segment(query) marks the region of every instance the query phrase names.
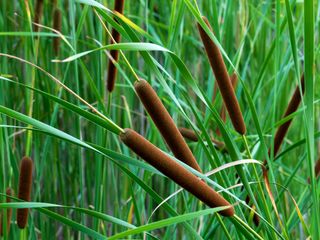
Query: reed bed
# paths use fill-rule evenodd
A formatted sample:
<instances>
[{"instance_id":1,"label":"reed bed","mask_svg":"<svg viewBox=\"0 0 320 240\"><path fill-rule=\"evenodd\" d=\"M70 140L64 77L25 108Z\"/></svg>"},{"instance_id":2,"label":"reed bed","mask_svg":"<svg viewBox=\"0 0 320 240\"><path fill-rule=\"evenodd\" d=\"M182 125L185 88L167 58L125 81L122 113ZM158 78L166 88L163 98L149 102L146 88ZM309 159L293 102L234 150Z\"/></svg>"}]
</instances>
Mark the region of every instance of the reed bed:
<instances>
[{"instance_id":1,"label":"reed bed","mask_svg":"<svg viewBox=\"0 0 320 240\"><path fill-rule=\"evenodd\" d=\"M31 199L32 179L33 165L33 161L28 157L23 157L21 161L20 167L19 186L18 194L18 198L25 201L30 201ZM28 220L28 215L29 209L27 208L22 208L17 210L17 224L20 229L22 229L26 227Z\"/></svg>"},{"instance_id":2,"label":"reed bed","mask_svg":"<svg viewBox=\"0 0 320 240\"><path fill-rule=\"evenodd\" d=\"M187 164L191 167L200 172L201 172L201 168L194 157L191 151L173 120L165 107L159 98L154 90L146 80L141 79L141 80L136 82L134 86L137 93L146 110L149 114L164 139L173 153L176 158L182 161Z\"/></svg>"},{"instance_id":3,"label":"reed bed","mask_svg":"<svg viewBox=\"0 0 320 240\"><path fill-rule=\"evenodd\" d=\"M228 209L221 211L221 215L229 217L234 215L234 211L233 206L205 183L174 161L168 156L135 131L131 129L125 129L124 133L120 135L121 141L125 144L140 157L156 168L186 190L191 193L203 202L210 207L231 206Z\"/></svg>"},{"instance_id":4,"label":"reed bed","mask_svg":"<svg viewBox=\"0 0 320 240\"><path fill-rule=\"evenodd\" d=\"M320 239L319 194L319 142L320 138L319 43L319 5L308 1L204 1L121 1L117 0L45 1L41 0L23 1L0 1L0 167L0 217L3 239L35 240L40 239L170 239L174 240L205 239ZM298 90L292 89L301 73L304 73L303 106ZM8 185L15 190L16 195L6 199ZM219 142L206 142L213 138L224 143L224 148L219 148ZM274 164L262 164L264 159L277 160ZM30 156L28 163L22 164L21 156ZM111 49L116 42L120 43L116 50ZM193 125L190 129L176 127ZM62 33L58 38L53 29ZM241 84L235 85L236 75ZM269 141L274 130L274 140ZM31 21L44 27L34 26Z\"/></svg>"}]
</instances>

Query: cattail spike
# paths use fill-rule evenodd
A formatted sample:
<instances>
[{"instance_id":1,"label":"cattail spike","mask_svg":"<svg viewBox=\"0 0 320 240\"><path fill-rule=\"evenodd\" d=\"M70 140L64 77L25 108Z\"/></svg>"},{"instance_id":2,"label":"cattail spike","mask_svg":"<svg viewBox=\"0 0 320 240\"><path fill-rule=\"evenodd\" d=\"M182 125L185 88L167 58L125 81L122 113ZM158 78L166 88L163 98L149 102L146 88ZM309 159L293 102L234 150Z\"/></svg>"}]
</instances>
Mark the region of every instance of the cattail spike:
<instances>
[{"instance_id":1,"label":"cattail spike","mask_svg":"<svg viewBox=\"0 0 320 240\"><path fill-rule=\"evenodd\" d=\"M240 134L243 135L246 133L246 128L241 111L240 107L234 92L224 61L219 49L199 24L198 25L198 29L203 43L212 69L213 71L219 88L224 102L235 130ZM202 17L206 24L211 30L211 27L208 21L205 17Z\"/></svg>"},{"instance_id":2,"label":"cattail spike","mask_svg":"<svg viewBox=\"0 0 320 240\"><path fill-rule=\"evenodd\" d=\"M54 20L53 24L53 28L59 32L61 32L62 20L62 16L61 12L57 7L54 11L54 15L53 20ZM55 56L58 56L59 52L60 41L60 37L54 37L53 40L53 47Z\"/></svg>"},{"instance_id":3,"label":"cattail spike","mask_svg":"<svg viewBox=\"0 0 320 240\"><path fill-rule=\"evenodd\" d=\"M147 81L142 79L135 83L135 89L146 110L149 114L166 142L176 158L182 161L201 173L201 170L190 149L179 131L170 115L164 106L154 90Z\"/></svg>"},{"instance_id":4,"label":"cattail spike","mask_svg":"<svg viewBox=\"0 0 320 240\"><path fill-rule=\"evenodd\" d=\"M289 128L292 121L292 119L279 126L275 135L274 142L274 157L276 156L278 152L286 134ZM290 101L283 117L284 118L291 114L297 110L299 105L301 101L301 96L299 88L299 86L297 86L292 97ZM304 94L304 75L302 75L301 80L302 94Z\"/></svg>"},{"instance_id":5,"label":"cattail spike","mask_svg":"<svg viewBox=\"0 0 320 240\"><path fill-rule=\"evenodd\" d=\"M182 127L178 127L179 131L183 137L189 140L196 142L198 142L198 138L196 134L193 130ZM211 138L211 141L220 149L224 148L225 147L224 143L217 140L213 138Z\"/></svg>"},{"instance_id":6,"label":"cattail spike","mask_svg":"<svg viewBox=\"0 0 320 240\"><path fill-rule=\"evenodd\" d=\"M36 2L34 14L34 23L40 24L41 19L43 14L43 0L37 0ZM34 25L33 27L33 31L36 32L38 32L39 28L37 25Z\"/></svg>"},{"instance_id":7,"label":"cattail spike","mask_svg":"<svg viewBox=\"0 0 320 240\"><path fill-rule=\"evenodd\" d=\"M198 137L194 131L193 130L182 127L177 128L179 129L179 131L183 137L194 142L198 142Z\"/></svg>"},{"instance_id":8,"label":"cattail spike","mask_svg":"<svg viewBox=\"0 0 320 240\"><path fill-rule=\"evenodd\" d=\"M12 214L12 208L7 208L7 219L6 223L7 231L7 235L9 234L10 230ZM12 202L11 201L10 197L8 196L14 196L14 192L12 188L8 187L6 190L6 196L7 194L6 201L8 203ZM2 236L4 235L3 230L3 216L0 220L1 220L0 225L0 235Z\"/></svg>"},{"instance_id":9,"label":"cattail spike","mask_svg":"<svg viewBox=\"0 0 320 240\"><path fill-rule=\"evenodd\" d=\"M200 200L210 207L229 206L231 207L220 212L221 215L226 216L234 216L234 210L233 206L215 191L206 184L205 182L198 178L179 164L173 160L159 149L135 131L131 129L124 129L124 133L120 134L120 138L123 143L139 156L175 182L195 196Z\"/></svg>"},{"instance_id":10,"label":"cattail spike","mask_svg":"<svg viewBox=\"0 0 320 240\"><path fill-rule=\"evenodd\" d=\"M110 54L113 59L113 61L112 60L109 60L107 77L107 90L110 92L112 92L114 88L117 74L117 69L113 62L114 60L116 62L117 62L119 58L119 54L118 50L112 50L111 49ZM114 12L115 11L116 11L122 14L124 9L124 0L115 0ZM120 33L113 28L111 34L114 41L111 38L111 44L118 43L120 42L121 38Z\"/></svg>"},{"instance_id":11,"label":"cattail spike","mask_svg":"<svg viewBox=\"0 0 320 240\"><path fill-rule=\"evenodd\" d=\"M18 198L25 201L30 201L32 184L32 177L33 163L31 159L27 157L23 157L21 163L20 168L19 185ZM25 228L26 225L28 220L28 210L29 209L26 208L22 209L18 209L17 212L17 223L19 228L21 229Z\"/></svg>"},{"instance_id":12,"label":"cattail spike","mask_svg":"<svg viewBox=\"0 0 320 240\"><path fill-rule=\"evenodd\" d=\"M230 79L232 86L234 90L235 91L238 80L236 73L233 73L230 77ZM226 109L224 104L223 104L221 109L220 116L223 122L226 122ZM219 128L218 129L217 127L216 132L220 137L221 135L221 133Z\"/></svg>"}]
</instances>

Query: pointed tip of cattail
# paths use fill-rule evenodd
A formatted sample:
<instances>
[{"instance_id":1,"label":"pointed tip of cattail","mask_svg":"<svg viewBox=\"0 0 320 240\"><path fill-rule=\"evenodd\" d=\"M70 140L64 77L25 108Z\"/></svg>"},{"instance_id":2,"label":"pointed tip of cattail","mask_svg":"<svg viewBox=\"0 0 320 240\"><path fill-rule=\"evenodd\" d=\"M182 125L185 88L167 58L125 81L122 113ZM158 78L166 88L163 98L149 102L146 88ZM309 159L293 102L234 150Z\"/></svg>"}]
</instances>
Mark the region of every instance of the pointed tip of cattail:
<instances>
[{"instance_id":1,"label":"pointed tip of cattail","mask_svg":"<svg viewBox=\"0 0 320 240\"><path fill-rule=\"evenodd\" d=\"M25 201L30 201L32 184L32 180L33 162L29 157L23 157L21 161L20 168L19 185L18 198ZM22 209L18 209L17 212L17 223L19 228L22 229L26 226L28 218L28 210L29 209L26 208Z\"/></svg>"},{"instance_id":2,"label":"pointed tip of cattail","mask_svg":"<svg viewBox=\"0 0 320 240\"><path fill-rule=\"evenodd\" d=\"M62 22L62 15L60 9L56 8L55 9L53 15L53 29L54 29L59 32L61 32ZM53 47L55 56L58 56L59 52L60 42L60 37L54 37L53 42Z\"/></svg>"}]
</instances>

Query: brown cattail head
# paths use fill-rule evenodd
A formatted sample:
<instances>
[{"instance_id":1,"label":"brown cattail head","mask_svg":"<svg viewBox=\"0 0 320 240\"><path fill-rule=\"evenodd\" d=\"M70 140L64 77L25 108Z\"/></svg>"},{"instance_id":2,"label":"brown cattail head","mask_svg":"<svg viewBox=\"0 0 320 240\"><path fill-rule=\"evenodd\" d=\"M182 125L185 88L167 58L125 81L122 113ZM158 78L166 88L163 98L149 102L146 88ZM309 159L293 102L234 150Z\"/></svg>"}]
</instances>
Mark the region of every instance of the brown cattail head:
<instances>
[{"instance_id":1,"label":"brown cattail head","mask_svg":"<svg viewBox=\"0 0 320 240\"><path fill-rule=\"evenodd\" d=\"M25 201L30 201L32 184L32 176L33 164L32 160L28 157L23 157L21 163L20 168L19 185L18 198ZM18 209L17 212L17 223L19 228L22 229L26 226L28 218L28 209L26 208L24 209Z\"/></svg>"},{"instance_id":2,"label":"brown cattail head","mask_svg":"<svg viewBox=\"0 0 320 240\"><path fill-rule=\"evenodd\" d=\"M179 130L179 131L183 137L192 141L197 142L198 140L198 138L196 134L193 130L182 127L178 128ZM211 141L215 144L217 148L221 149L225 147L225 145L224 143L217 140L213 138L211 138Z\"/></svg>"},{"instance_id":3,"label":"brown cattail head","mask_svg":"<svg viewBox=\"0 0 320 240\"><path fill-rule=\"evenodd\" d=\"M6 224L7 228L7 235L9 234L11 222L12 214L12 208L7 208L7 222L6 220L7 226ZM11 202L11 200L9 196L14 196L14 192L9 186L6 190L6 196L7 194L6 201L7 203ZM4 235L3 230L3 216L0 220L0 235L2 236Z\"/></svg>"},{"instance_id":4,"label":"brown cattail head","mask_svg":"<svg viewBox=\"0 0 320 240\"><path fill-rule=\"evenodd\" d=\"M58 31L61 32L62 20L62 16L61 12L57 7L54 11L53 24L53 28ZM53 40L53 44L54 52L55 56L58 56L59 52L60 41L60 37L55 37Z\"/></svg>"},{"instance_id":5,"label":"brown cattail head","mask_svg":"<svg viewBox=\"0 0 320 240\"><path fill-rule=\"evenodd\" d=\"M235 91L236 87L238 80L236 73L233 73L230 77L230 79L232 86ZM223 104L221 109L220 116L223 122L226 122L226 109L224 104ZM216 132L220 137L221 133L219 129L220 128L217 128Z\"/></svg>"},{"instance_id":6,"label":"brown cattail head","mask_svg":"<svg viewBox=\"0 0 320 240\"><path fill-rule=\"evenodd\" d=\"M289 128L292 121L292 119L279 126L279 127L276 132L274 140L274 157L276 156L278 152L286 134ZM290 101L283 117L284 118L291 114L297 110L299 105L301 101L301 96L299 88L299 86L297 86L292 97ZM304 75L302 75L301 80L302 94L304 94Z\"/></svg>"},{"instance_id":7,"label":"brown cattail head","mask_svg":"<svg viewBox=\"0 0 320 240\"><path fill-rule=\"evenodd\" d=\"M211 188L203 181L194 175L172 159L151 143L132 129L125 129L123 133L120 134L120 138L122 142L126 145L134 152L143 159L179 185L188 191L195 196L200 200L210 207L229 206L231 207L220 212L223 216L234 216L234 210L233 206L215 191Z\"/></svg>"},{"instance_id":8,"label":"brown cattail head","mask_svg":"<svg viewBox=\"0 0 320 240\"><path fill-rule=\"evenodd\" d=\"M110 92L112 92L114 88L116 79L117 71L117 69L112 60L109 60L107 78L107 90ZM116 11L122 14L123 13L124 5L124 0L115 0L114 12L115 11ZM117 31L113 28L112 31L112 37L114 40L114 42L111 38L110 44L119 43L121 39L119 32ZM115 62L117 62L119 58L119 52L116 50L111 50L110 53L111 56Z\"/></svg>"},{"instance_id":9,"label":"brown cattail head","mask_svg":"<svg viewBox=\"0 0 320 240\"><path fill-rule=\"evenodd\" d=\"M182 127L180 127L178 128L180 132L183 137L194 142L198 142L198 137L194 131L193 130Z\"/></svg>"},{"instance_id":10,"label":"brown cattail head","mask_svg":"<svg viewBox=\"0 0 320 240\"><path fill-rule=\"evenodd\" d=\"M246 128L241 111L240 107L234 92L223 58L219 49L199 24L198 25L198 29L203 43L212 69L214 73L216 80L224 102L228 112L231 120L236 131L242 135L246 134ZM206 22L207 26L211 29L211 27L208 21L205 17L202 17L205 22Z\"/></svg>"},{"instance_id":11,"label":"brown cattail head","mask_svg":"<svg viewBox=\"0 0 320 240\"><path fill-rule=\"evenodd\" d=\"M37 0L36 2L34 14L34 23L40 24L41 18L43 14L43 0ZM39 28L37 25L34 25L33 27L33 31L36 32L38 32Z\"/></svg>"},{"instance_id":12,"label":"brown cattail head","mask_svg":"<svg viewBox=\"0 0 320 240\"><path fill-rule=\"evenodd\" d=\"M201 170L190 149L179 131L170 115L164 106L154 90L149 84L146 80L141 80L136 82L134 86L136 91L146 110L149 114L155 124L166 142L176 158L182 161L201 173Z\"/></svg>"}]
</instances>

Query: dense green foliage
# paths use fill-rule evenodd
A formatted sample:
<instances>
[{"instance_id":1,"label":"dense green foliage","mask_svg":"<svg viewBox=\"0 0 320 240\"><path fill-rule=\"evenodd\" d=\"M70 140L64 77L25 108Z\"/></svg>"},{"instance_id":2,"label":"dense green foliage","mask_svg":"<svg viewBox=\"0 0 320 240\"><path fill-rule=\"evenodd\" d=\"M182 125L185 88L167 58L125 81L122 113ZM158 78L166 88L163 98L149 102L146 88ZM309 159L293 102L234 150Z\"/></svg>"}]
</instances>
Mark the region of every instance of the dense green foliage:
<instances>
[{"instance_id":1,"label":"dense green foliage","mask_svg":"<svg viewBox=\"0 0 320 240\"><path fill-rule=\"evenodd\" d=\"M6 208L14 208L9 237L4 233L4 239L125 239L293 239L320 238L319 224L320 192L314 169L320 154L319 61L320 3L310 0L261 1L207 0L126 0L123 15L113 12L114 0L44 0L38 33L34 31L35 7L36 1L0 1L0 166L0 206L2 218L6 218ZM188 170L205 179L210 186L221 193L235 208L236 216L229 218L218 215L219 208L209 208L137 156L121 142L118 135L125 128L132 128L166 153L173 155L135 93L133 84L140 77L147 80L156 91L178 126L193 129L198 135L199 142L187 141L203 172L199 173L184 165ZM236 71L239 81L235 90L247 129L246 136L241 136L235 131L228 115L224 124L220 116L223 103L219 90L214 94L216 82L197 29L198 22L220 48L230 75ZM16 197L6 204L6 188L10 186L17 192L19 176L19 164L23 156L30 156L34 162L31 202L21 203ZM305 95L297 111L283 119L283 115L302 73L305 73ZM117 79L114 91L110 94L106 89L106 77L111 49L120 50ZM292 123L278 154L273 158L273 140L278 126L291 119ZM16 208L30 207L28 226L23 230L18 229L16 222ZM62 13L61 32L53 31L53 13L57 7ZM111 28L117 29L121 36L121 44L110 44ZM269 189L262 175L261 165L265 159L269 168ZM211 136L225 143L225 150L216 147L209 141ZM209 31L201 17L206 16L213 28L214 34ZM260 226L253 224L254 208L260 216ZM60 44L58 54L53 46L55 38L60 38ZM249 193L252 201L247 205L245 200Z\"/></svg>"}]
</instances>

